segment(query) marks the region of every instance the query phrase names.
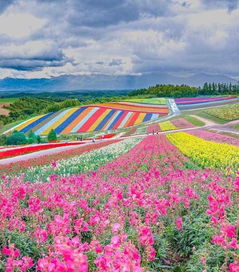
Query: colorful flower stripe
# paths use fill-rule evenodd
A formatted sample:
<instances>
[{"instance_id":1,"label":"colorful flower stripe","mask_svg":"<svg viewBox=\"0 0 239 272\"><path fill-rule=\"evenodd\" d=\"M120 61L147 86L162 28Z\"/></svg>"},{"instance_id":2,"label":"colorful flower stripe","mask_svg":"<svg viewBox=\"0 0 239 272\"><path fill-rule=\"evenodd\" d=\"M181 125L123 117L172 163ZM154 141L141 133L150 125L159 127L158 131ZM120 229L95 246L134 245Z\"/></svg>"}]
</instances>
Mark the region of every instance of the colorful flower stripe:
<instances>
[{"instance_id":1,"label":"colorful flower stripe","mask_svg":"<svg viewBox=\"0 0 239 272\"><path fill-rule=\"evenodd\" d=\"M31 130L32 129L39 124L45 120L49 117L53 115L53 113L50 113L48 114L36 119L36 120L30 123L21 130L20 131L24 133Z\"/></svg>"},{"instance_id":2,"label":"colorful flower stripe","mask_svg":"<svg viewBox=\"0 0 239 272\"><path fill-rule=\"evenodd\" d=\"M185 98L181 98L175 99L177 105L182 105L193 104L204 103L216 101L222 101L232 99L238 98L235 96L229 96L227 97L201 97Z\"/></svg>"},{"instance_id":3,"label":"colorful flower stripe","mask_svg":"<svg viewBox=\"0 0 239 272\"><path fill-rule=\"evenodd\" d=\"M94 150L111 144L114 143L121 141L120 139L114 139L110 140L104 141L98 143L86 145L78 146L80 147L72 150L68 150L67 152L61 152L51 155L46 155L39 157L27 160L28 161L19 161L16 163L11 163L7 165L0 165L0 175L8 175L13 173L24 172L24 170L35 166L42 166L59 160L66 159L76 156L80 155L80 154Z\"/></svg>"},{"instance_id":4,"label":"colorful flower stripe","mask_svg":"<svg viewBox=\"0 0 239 272\"><path fill-rule=\"evenodd\" d=\"M151 108L156 109L166 109L167 107L166 105L156 104L151 104L141 103L137 102L139 103L129 102L122 102L118 103L112 102L114 103L109 103L112 104L123 105L130 106L135 108L140 107L150 108L151 110Z\"/></svg>"},{"instance_id":5,"label":"colorful flower stripe","mask_svg":"<svg viewBox=\"0 0 239 272\"><path fill-rule=\"evenodd\" d=\"M127 103L115 103L111 102L113 103L109 103L94 105L94 106L110 108L113 109L126 110L140 112L156 113L163 114L168 114L168 107L166 106L162 106L156 107L152 106L141 106L137 104Z\"/></svg>"},{"instance_id":6,"label":"colorful flower stripe","mask_svg":"<svg viewBox=\"0 0 239 272\"><path fill-rule=\"evenodd\" d=\"M29 120L24 122L15 128L20 131L21 131L21 130L29 125L30 125L36 121L36 120L41 119L41 117L45 116L44 115L40 115L42 116L39 116L32 118Z\"/></svg>"},{"instance_id":7,"label":"colorful flower stripe","mask_svg":"<svg viewBox=\"0 0 239 272\"><path fill-rule=\"evenodd\" d=\"M55 167L53 171L51 163L43 166L38 166L32 167L24 171L25 179L29 182L45 182L54 170L54 175L66 176L83 173L90 171L95 171L101 166L112 161L119 156L128 152L131 148L137 144L140 140L136 138L130 138L103 147L86 152L74 157L60 160L54 162Z\"/></svg>"},{"instance_id":8,"label":"colorful flower stripe","mask_svg":"<svg viewBox=\"0 0 239 272\"><path fill-rule=\"evenodd\" d=\"M180 118L172 121L171 121L174 126L180 129L191 128L195 126L188 121L183 118Z\"/></svg>"},{"instance_id":9,"label":"colorful flower stripe","mask_svg":"<svg viewBox=\"0 0 239 272\"><path fill-rule=\"evenodd\" d=\"M71 114L71 116L70 116L55 129L55 131L58 135L59 134L65 130L67 126L68 128L69 126L68 124L73 122L85 109L84 107L81 107Z\"/></svg>"},{"instance_id":10,"label":"colorful flower stripe","mask_svg":"<svg viewBox=\"0 0 239 272\"><path fill-rule=\"evenodd\" d=\"M151 124L147 129L147 133L153 133L161 131L160 126L159 128L159 124Z\"/></svg>"},{"instance_id":11,"label":"colorful flower stripe","mask_svg":"<svg viewBox=\"0 0 239 272\"><path fill-rule=\"evenodd\" d=\"M227 144L223 144L205 140L200 138L183 132L168 134L167 137L175 146L179 148L182 153L190 158L199 165L203 167L211 167L220 168L225 170L230 167L235 170L238 170L239 162L239 147Z\"/></svg>"},{"instance_id":12,"label":"colorful flower stripe","mask_svg":"<svg viewBox=\"0 0 239 272\"><path fill-rule=\"evenodd\" d=\"M239 146L239 139L230 136L217 133L201 129L202 130L196 130L188 132L190 134L204 139L210 141L212 141L220 143L226 143L232 145Z\"/></svg>"},{"instance_id":13,"label":"colorful flower stripe","mask_svg":"<svg viewBox=\"0 0 239 272\"><path fill-rule=\"evenodd\" d=\"M160 129L163 131L174 130L178 128L176 127L169 121L167 121L159 123Z\"/></svg>"},{"instance_id":14,"label":"colorful flower stripe","mask_svg":"<svg viewBox=\"0 0 239 272\"><path fill-rule=\"evenodd\" d=\"M149 121L158 119L161 114L168 114L168 108L143 107L139 106L116 103L110 103L108 104L94 105L77 108L68 109L63 111L51 113L42 116L36 117L23 124L19 125L16 129L27 134L32 129L37 135L47 135L53 128L57 134L63 134L87 132L98 131L104 131L114 129L125 128ZM105 106L107 105L111 105L113 107Z\"/></svg>"},{"instance_id":15,"label":"colorful flower stripe","mask_svg":"<svg viewBox=\"0 0 239 272\"><path fill-rule=\"evenodd\" d=\"M45 144L30 146L19 148L11 149L4 151L0 151L0 159L17 156L30 153L47 149L51 149L53 148L65 146L78 145L83 144L83 142L79 142L75 143L71 142L73 143L63 143L49 144Z\"/></svg>"}]
</instances>

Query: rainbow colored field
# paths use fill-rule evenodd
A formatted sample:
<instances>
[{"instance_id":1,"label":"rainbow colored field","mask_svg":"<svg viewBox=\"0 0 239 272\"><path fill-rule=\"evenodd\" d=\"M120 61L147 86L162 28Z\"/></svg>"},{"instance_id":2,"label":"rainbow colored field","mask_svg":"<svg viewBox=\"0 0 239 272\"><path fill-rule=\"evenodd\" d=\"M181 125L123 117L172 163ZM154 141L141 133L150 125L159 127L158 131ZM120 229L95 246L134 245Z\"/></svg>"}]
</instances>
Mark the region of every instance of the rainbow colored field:
<instances>
[{"instance_id":1,"label":"rainbow colored field","mask_svg":"<svg viewBox=\"0 0 239 272\"><path fill-rule=\"evenodd\" d=\"M19 125L15 129L21 132L26 133L32 130L39 135L47 135L53 128L57 134L63 134L87 132L98 131L104 131L130 127L144 122L158 119L160 116L167 115L169 112L167 105L153 105L134 103L121 102L119 103L111 103L91 105L68 109L57 112L53 112L43 115L35 117Z\"/></svg>"},{"instance_id":2,"label":"rainbow colored field","mask_svg":"<svg viewBox=\"0 0 239 272\"><path fill-rule=\"evenodd\" d=\"M199 104L204 103L215 102L227 100L238 98L235 96L227 96L225 97L197 97L181 98L175 99L176 104L179 105Z\"/></svg>"}]
</instances>

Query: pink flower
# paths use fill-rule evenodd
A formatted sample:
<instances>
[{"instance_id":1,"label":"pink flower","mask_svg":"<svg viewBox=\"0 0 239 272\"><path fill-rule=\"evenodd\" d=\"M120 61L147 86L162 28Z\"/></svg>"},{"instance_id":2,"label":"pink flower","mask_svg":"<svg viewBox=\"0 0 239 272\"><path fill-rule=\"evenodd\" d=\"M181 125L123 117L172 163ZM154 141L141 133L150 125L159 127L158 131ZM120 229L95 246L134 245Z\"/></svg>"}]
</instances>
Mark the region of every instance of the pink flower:
<instances>
[{"instance_id":1,"label":"pink flower","mask_svg":"<svg viewBox=\"0 0 239 272\"><path fill-rule=\"evenodd\" d=\"M182 223L183 221L181 217L178 217L176 220L176 226L178 230L181 230L183 228Z\"/></svg>"},{"instance_id":2,"label":"pink flower","mask_svg":"<svg viewBox=\"0 0 239 272\"><path fill-rule=\"evenodd\" d=\"M231 263L229 266L229 272L239 272L239 266L238 262L233 262L235 263Z\"/></svg>"}]
</instances>

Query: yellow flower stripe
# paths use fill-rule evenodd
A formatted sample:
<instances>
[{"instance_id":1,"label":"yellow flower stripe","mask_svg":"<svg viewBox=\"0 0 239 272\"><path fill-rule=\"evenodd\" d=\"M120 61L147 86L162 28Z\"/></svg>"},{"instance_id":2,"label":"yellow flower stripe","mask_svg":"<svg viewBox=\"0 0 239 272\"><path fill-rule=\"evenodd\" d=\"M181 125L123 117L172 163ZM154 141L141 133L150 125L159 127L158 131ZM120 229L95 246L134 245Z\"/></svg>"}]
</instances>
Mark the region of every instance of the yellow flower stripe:
<instances>
[{"instance_id":1,"label":"yellow flower stripe","mask_svg":"<svg viewBox=\"0 0 239 272\"><path fill-rule=\"evenodd\" d=\"M166 122L159 123L160 128L162 131L173 130L177 129L177 127L176 127L169 121L164 121Z\"/></svg>"},{"instance_id":2,"label":"yellow flower stripe","mask_svg":"<svg viewBox=\"0 0 239 272\"><path fill-rule=\"evenodd\" d=\"M20 131L21 130L30 124L44 116L45 115L41 115L30 119L27 121L22 123L14 129L16 129L16 130Z\"/></svg>"},{"instance_id":3,"label":"yellow flower stripe","mask_svg":"<svg viewBox=\"0 0 239 272\"><path fill-rule=\"evenodd\" d=\"M140 113L137 119L134 124L135 125L142 123L144 118L146 114L144 113Z\"/></svg>"},{"instance_id":4,"label":"yellow flower stripe","mask_svg":"<svg viewBox=\"0 0 239 272\"><path fill-rule=\"evenodd\" d=\"M97 122L94 122L90 128L88 129L89 133L90 131L94 131L96 128L100 123L106 116L111 110L112 109L107 109L104 113L100 115L100 117L95 121Z\"/></svg>"},{"instance_id":5,"label":"yellow flower stripe","mask_svg":"<svg viewBox=\"0 0 239 272\"><path fill-rule=\"evenodd\" d=\"M222 168L225 169L230 167L236 171L239 167L239 147L227 144L223 144L205 140L195 136L182 132L172 134L168 134L167 137L170 141L173 144L185 155L192 159L195 162L201 166L206 167Z\"/></svg>"},{"instance_id":6,"label":"yellow flower stripe","mask_svg":"<svg viewBox=\"0 0 239 272\"><path fill-rule=\"evenodd\" d=\"M78 108L73 108L71 109L67 112L58 120L55 122L49 127L43 131L42 131L41 135L46 135L53 129L55 129L66 120L69 116L75 112Z\"/></svg>"}]
</instances>

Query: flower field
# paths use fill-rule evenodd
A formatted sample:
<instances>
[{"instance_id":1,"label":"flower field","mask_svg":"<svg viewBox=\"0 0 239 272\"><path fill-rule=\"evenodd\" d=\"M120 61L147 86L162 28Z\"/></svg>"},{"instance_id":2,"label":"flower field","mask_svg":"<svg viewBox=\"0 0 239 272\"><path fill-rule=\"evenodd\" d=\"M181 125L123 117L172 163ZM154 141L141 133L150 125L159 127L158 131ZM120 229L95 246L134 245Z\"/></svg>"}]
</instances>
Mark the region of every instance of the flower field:
<instances>
[{"instance_id":1,"label":"flower field","mask_svg":"<svg viewBox=\"0 0 239 272\"><path fill-rule=\"evenodd\" d=\"M205 130L197 130L193 131L187 132L193 135L204 139L209 141L213 141L221 143L227 143L227 144L239 146L239 139L226 135L221 134Z\"/></svg>"},{"instance_id":2,"label":"flower field","mask_svg":"<svg viewBox=\"0 0 239 272\"><path fill-rule=\"evenodd\" d=\"M162 131L173 130L177 129L177 127L175 127L175 125L170 121L167 121L159 123L160 128Z\"/></svg>"},{"instance_id":3,"label":"flower field","mask_svg":"<svg viewBox=\"0 0 239 272\"><path fill-rule=\"evenodd\" d=\"M70 146L83 144L83 142L71 142L69 143L60 143L48 144L34 145L23 147L19 147L8 149L3 151L2 152L0 148L0 159L8 158L9 157L13 157L30 153L43 150L50 149L58 147Z\"/></svg>"},{"instance_id":4,"label":"flower field","mask_svg":"<svg viewBox=\"0 0 239 272\"><path fill-rule=\"evenodd\" d=\"M214 116L221 119L226 121L230 121L239 119L239 105L238 103L236 104L228 105L214 108L208 109L203 111L205 112L209 115Z\"/></svg>"},{"instance_id":5,"label":"flower field","mask_svg":"<svg viewBox=\"0 0 239 272\"><path fill-rule=\"evenodd\" d=\"M117 157L129 151L139 140L132 138L133 139L128 139L93 150L83 154L66 159L58 160L46 165L42 166L36 166L28 168L24 171L25 179L31 182L42 182L46 181L49 176L54 173L54 175L59 175L64 177L67 176L96 170L100 166L105 164L111 161Z\"/></svg>"},{"instance_id":6,"label":"flower field","mask_svg":"<svg viewBox=\"0 0 239 272\"><path fill-rule=\"evenodd\" d=\"M127 102L120 102L118 103L111 103L91 105L78 108L72 108L57 112L53 112L43 115L35 117L25 122L14 128L20 132L27 133L32 130L39 135L47 135L53 128L57 134L63 134L98 131L104 131L130 127L144 122L158 119L160 116L167 115L169 112L167 105L149 104L142 104Z\"/></svg>"},{"instance_id":7,"label":"flower field","mask_svg":"<svg viewBox=\"0 0 239 272\"><path fill-rule=\"evenodd\" d=\"M213 167L222 169L226 170L227 168L238 169L239 163L239 147L237 146L209 141L203 139L183 132L176 133L167 135L167 137L173 144L179 148L181 152L203 167Z\"/></svg>"},{"instance_id":8,"label":"flower field","mask_svg":"<svg viewBox=\"0 0 239 272\"><path fill-rule=\"evenodd\" d=\"M37 166L27 170L30 172L16 177L3 177L0 189L0 226L1 230L0 243L1 250L0 267L2 271L61 271L100 272L127 271L131 272L162 271L189 271L193 272L216 271L237 272L239 267L238 261L237 220L239 181L235 171L229 175L222 172L218 169L201 169L194 157L187 156L180 149L181 137L190 146L193 141L197 141L197 147L202 144L200 138L184 133L176 133L169 136L161 135L148 136L141 141L128 139L71 159L58 161L42 168L43 175L37 179ZM221 145L224 152L233 152L229 145ZM227 166L231 166L229 160Z\"/></svg>"},{"instance_id":9,"label":"flower field","mask_svg":"<svg viewBox=\"0 0 239 272\"><path fill-rule=\"evenodd\" d=\"M4 164L0 165L0 175L7 175L5 174L11 175L15 173L24 172L29 168L36 166L40 166L53 163L56 161L64 159L68 159L77 156L86 152L89 152L96 149L101 148L110 144L119 142L121 140L115 139L113 139L108 141L100 142L93 144L80 146L77 148L70 150L66 152L61 152L51 155L45 155L35 158L29 159L25 161L17 161L17 163Z\"/></svg>"},{"instance_id":10,"label":"flower field","mask_svg":"<svg viewBox=\"0 0 239 272\"><path fill-rule=\"evenodd\" d=\"M186 120L183 118L178 118L178 119L171 121L173 125L179 129L190 128L194 127L194 125L187 120Z\"/></svg>"},{"instance_id":11,"label":"flower field","mask_svg":"<svg viewBox=\"0 0 239 272\"><path fill-rule=\"evenodd\" d=\"M199 97L181 98L175 99L176 104L179 105L197 104L206 103L221 101L224 101L234 99L238 97L234 96L225 96L221 97L217 96L218 97Z\"/></svg>"}]
</instances>

